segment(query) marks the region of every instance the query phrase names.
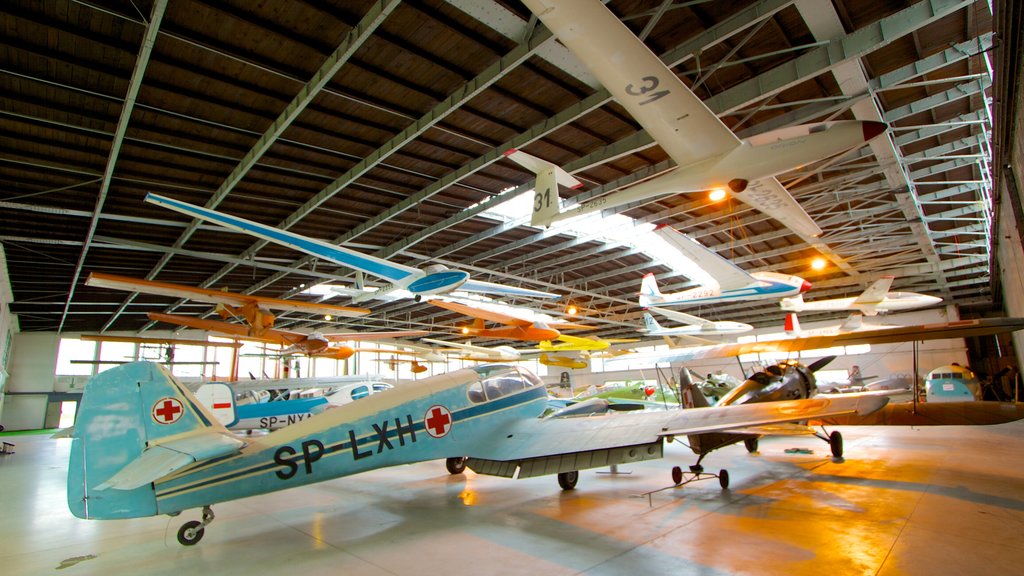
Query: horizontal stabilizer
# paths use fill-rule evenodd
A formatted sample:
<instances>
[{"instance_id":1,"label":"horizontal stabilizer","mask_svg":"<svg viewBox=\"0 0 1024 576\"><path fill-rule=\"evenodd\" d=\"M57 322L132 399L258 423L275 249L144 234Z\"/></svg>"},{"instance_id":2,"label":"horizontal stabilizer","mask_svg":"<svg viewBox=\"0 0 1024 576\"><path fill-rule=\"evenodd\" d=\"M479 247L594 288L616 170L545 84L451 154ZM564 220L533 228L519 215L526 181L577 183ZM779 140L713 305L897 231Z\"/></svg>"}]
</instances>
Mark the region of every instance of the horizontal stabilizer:
<instances>
[{"instance_id":1,"label":"horizontal stabilizer","mask_svg":"<svg viewBox=\"0 0 1024 576\"><path fill-rule=\"evenodd\" d=\"M244 441L210 430L205 430L196 435L149 446L142 454L106 481L96 486L95 490L115 489L120 490L131 490L153 482L175 471L193 463L217 457L235 454L245 445Z\"/></svg>"}]
</instances>

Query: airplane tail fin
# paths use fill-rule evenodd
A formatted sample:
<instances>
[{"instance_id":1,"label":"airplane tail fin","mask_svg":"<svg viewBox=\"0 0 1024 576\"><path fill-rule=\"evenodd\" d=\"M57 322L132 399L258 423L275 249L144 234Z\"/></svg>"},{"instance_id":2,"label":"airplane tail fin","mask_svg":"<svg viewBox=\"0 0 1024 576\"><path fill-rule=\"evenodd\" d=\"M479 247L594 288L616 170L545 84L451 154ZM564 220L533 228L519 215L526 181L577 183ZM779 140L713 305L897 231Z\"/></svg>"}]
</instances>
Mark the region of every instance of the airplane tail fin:
<instances>
[{"instance_id":1,"label":"airplane tail fin","mask_svg":"<svg viewBox=\"0 0 1024 576\"><path fill-rule=\"evenodd\" d=\"M852 313L840 326L839 332L846 332L858 330L863 327L863 315L856 313Z\"/></svg>"},{"instance_id":2,"label":"airplane tail fin","mask_svg":"<svg viewBox=\"0 0 1024 576\"><path fill-rule=\"evenodd\" d=\"M709 407L710 405L698 386L693 382L688 368L684 367L680 370L679 385L681 392L682 405L683 409Z\"/></svg>"},{"instance_id":3,"label":"airplane tail fin","mask_svg":"<svg viewBox=\"0 0 1024 576\"><path fill-rule=\"evenodd\" d=\"M791 312L786 314L785 319L784 329L787 335L798 335L801 331L799 321L796 313Z\"/></svg>"},{"instance_id":4,"label":"airplane tail fin","mask_svg":"<svg viewBox=\"0 0 1024 576\"><path fill-rule=\"evenodd\" d=\"M67 487L67 498L70 511L78 518L129 518L149 516L159 513L153 482L184 466L200 460L231 454L244 446L244 442L230 435L184 386L177 382L164 367L149 362L133 362L101 373L88 382L79 410L70 454Z\"/></svg>"},{"instance_id":5,"label":"airplane tail fin","mask_svg":"<svg viewBox=\"0 0 1024 576\"><path fill-rule=\"evenodd\" d=\"M535 157L519 150L513 149L505 152L505 156L530 170L536 174L534 209L531 220L531 226L540 227L549 227L560 213L560 208L558 188L559 184L571 188L578 188L583 184L569 174L559 166Z\"/></svg>"},{"instance_id":6,"label":"airplane tail fin","mask_svg":"<svg viewBox=\"0 0 1024 576\"><path fill-rule=\"evenodd\" d=\"M649 312L645 312L643 316L646 329L647 332L651 334L655 334L663 331L663 328Z\"/></svg>"},{"instance_id":7,"label":"airplane tail fin","mask_svg":"<svg viewBox=\"0 0 1024 576\"><path fill-rule=\"evenodd\" d=\"M641 288L639 296L639 306L646 307L655 306L664 301L664 297L658 287L654 274L649 273L644 276L641 284Z\"/></svg>"}]
</instances>

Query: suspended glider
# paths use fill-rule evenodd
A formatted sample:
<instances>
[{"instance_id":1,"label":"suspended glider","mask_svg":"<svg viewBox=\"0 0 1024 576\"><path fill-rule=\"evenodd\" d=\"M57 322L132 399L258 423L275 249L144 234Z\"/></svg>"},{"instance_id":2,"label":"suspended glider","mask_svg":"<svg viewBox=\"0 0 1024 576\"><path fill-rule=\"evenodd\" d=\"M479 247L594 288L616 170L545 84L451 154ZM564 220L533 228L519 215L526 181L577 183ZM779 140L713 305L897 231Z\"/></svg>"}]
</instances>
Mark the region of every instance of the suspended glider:
<instances>
[{"instance_id":1,"label":"suspended glider","mask_svg":"<svg viewBox=\"0 0 1024 576\"><path fill-rule=\"evenodd\" d=\"M146 201L196 218L208 221L336 263L387 280L391 285L378 291L376 295L383 295L394 289L405 289L415 297L421 297L446 293L457 289L467 292L475 292L543 298L558 298L557 294L530 289L508 286L470 279L468 272L449 269L442 265L431 265L423 269L407 266L277 228L150 193L146 197Z\"/></svg>"},{"instance_id":2,"label":"suspended glider","mask_svg":"<svg viewBox=\"0 0 1024 576\"><path fill-rule=\"evenodd\" d=\"M740 139L686 87L680 79L598 0L524 0L524 4L591 70L604 86L678 165L675 170L627 189L597 198L560 213L558 189L537 186L533 225L546 225L561 219L681 192L717 189L730 192L734 197L781 222L799 234L818 237L822 231L774 176L861 145L884 132L887 127L884 123L853 121L828 123L807 127L800 136L779 138L759 146Z\"/></svg>"}]
</instances>

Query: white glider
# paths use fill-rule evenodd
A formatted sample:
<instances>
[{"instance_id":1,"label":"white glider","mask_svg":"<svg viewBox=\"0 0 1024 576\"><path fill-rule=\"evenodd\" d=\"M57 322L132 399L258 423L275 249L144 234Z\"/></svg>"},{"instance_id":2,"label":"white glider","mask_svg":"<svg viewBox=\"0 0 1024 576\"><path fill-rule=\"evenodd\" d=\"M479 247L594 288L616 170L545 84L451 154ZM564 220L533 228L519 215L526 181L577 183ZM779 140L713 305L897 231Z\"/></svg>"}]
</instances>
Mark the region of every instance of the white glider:
<instances>
[{"instance_id":1,"label":"white glider","mask_svg":"<svg viewBox=\"0 0 1024 576\"><path fill-rule=\"evenodd\" d=\"M902 311L937 304L942 301L942 298L911 292L890 292L889 288L894 280L894 276L884 276L875 282L858 297L853 297L805 302L802 295L786 298L780 301L781 308L788 312L805 312L853 310L859 311L868 316L874 316L880 312Z\"/></svg>"},{"instance_id":2,"label":"white glider","mask_svg":"<svg viewBox=\"0 0 1024 576\"><path fill-rule=\"evenodd\" d=\"M533 225L544 226L565 218L671 194L714 189L731 191L734 197L781 222L799 234L818 237L822 231L774 176L865 143L886 130L887 125L877 122L846 121L808 127L795 137L778 136L777 140L758 145L737 138L670 69L598 0L524 0L524 4L588 67L615 98L641 125L679 166L671 172L629 188L579 205L560 213L557 190L537 188Z\"/></svg>"}]
</instances>

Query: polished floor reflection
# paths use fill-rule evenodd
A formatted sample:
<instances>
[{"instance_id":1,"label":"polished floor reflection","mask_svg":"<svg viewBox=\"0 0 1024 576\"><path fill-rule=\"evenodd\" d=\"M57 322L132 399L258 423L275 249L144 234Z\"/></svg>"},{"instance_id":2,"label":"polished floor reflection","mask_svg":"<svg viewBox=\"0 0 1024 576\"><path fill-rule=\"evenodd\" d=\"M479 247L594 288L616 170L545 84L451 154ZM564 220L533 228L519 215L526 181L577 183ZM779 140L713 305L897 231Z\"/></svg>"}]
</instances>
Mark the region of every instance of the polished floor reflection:
<instances>
[{"instance_id":1,"label":"polished floor reflection","mask_svg":"<svg viewBox=\"0 0 1024 576\"><path fill-rule=\"evenodd\" d=\"M577 491L561 492L553 476L517 481L473 475L448 476L442 461L403 466L214 506L217 517L198 546L184 549L175 539L176 528L199 513L125 521L82 521L70 516L65 501L65 477L70 440L52 440L45 436L15 436L16 454L0 458L0 574L145 574L338 574L353 575L496 574L870 574L874 575L1021 574L1024 555L1024 422L996 426L917 429L880 427L844 428L847 460L834 463L823 441L799 437L761 439L761 453L749 456L740 444L715 453L705 460L706 468L728 468L732 487L724 492L714 480L639 496L671 484L669 468L695 461L688 449L676 443L668 446L665 459L628 466L628 475L583 471ZM808 448L812 453L786 453L787 448Z\"/></svg>"}]
</instances>

